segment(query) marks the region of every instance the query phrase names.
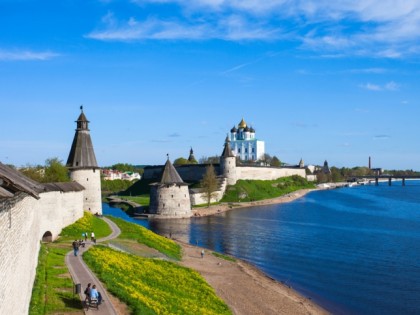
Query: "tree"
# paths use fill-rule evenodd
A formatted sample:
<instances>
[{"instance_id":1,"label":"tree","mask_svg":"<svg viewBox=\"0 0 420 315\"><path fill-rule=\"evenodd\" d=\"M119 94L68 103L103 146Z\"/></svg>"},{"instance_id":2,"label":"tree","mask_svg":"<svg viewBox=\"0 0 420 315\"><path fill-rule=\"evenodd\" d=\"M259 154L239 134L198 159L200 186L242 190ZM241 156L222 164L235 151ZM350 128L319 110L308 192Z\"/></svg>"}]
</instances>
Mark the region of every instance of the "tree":
<instances>
[{"instance_id":1,"label":"tree","mask_svg":"<svg viewBox=\"0 0 420 315\"><path fill-rule=\"evenodd\" d=\"M216 176L214 168L212 164L211 164L206 167L206 172L203 177L203 178L200 183L201 183L202 192L205 194L207 201L207 207L211 206L210 205L211 200L214 195L218 185Z\"/></svg>"},{"instance_id":2,"label":"tree","mask_svg":"<svg viewBox=\"0 0 420 315\"><path fill-rule=\"evenodd\" d=\"M56 157L47 159L44 166L39 165L35 166L28 165L24 168L20 170L24 175L38 182L44 183L55 182L69 182L70 180L68 173L68 169L63 165L62 161Z\"/></svg>"},{"instance_id":3,"label":"tree","mask_svg":"<svg viewBox=\"0 0 420 315\"><path fill-rule=\"evenodd\" d=\"M271 162L271 166L278 167L282 166L281 165L281 161L275 156L273 156Z\"/></svg>"},{"instance_id":4,"label":"tree","mask_svg":"<svg viewBox=\"0 0 420 315\"><path fill-rule=\"evenodd\" d=\"M176 165L183 165L190 164L190 162L186 159L182 157L179 157L181 158L176 158L178 159L174 160L173 164Z\"/></svg>"},{"instance_id":5,"label":"tree","mask_svg":"<svg viewBox=\"0 0 420 315\"><path fill-rule=\"evenodd\" d=\"M200 158L199 161L200 164L216 164L220 163L220 157L218 156L212 156L208 157L204 156Z\"/></svg>"}]
</instances>

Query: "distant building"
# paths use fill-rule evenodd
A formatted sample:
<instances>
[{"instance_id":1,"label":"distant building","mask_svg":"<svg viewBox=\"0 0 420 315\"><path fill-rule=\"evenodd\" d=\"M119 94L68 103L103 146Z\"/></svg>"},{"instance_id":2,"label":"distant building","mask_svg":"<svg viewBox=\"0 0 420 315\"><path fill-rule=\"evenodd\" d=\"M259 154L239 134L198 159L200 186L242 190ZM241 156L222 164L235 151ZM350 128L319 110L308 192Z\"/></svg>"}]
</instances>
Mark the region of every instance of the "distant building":
<instances>
[{"instance_id":1,"label":"distant building","mask_svg":"<svg viewBox=\"0 0 420 315\"><path fill-rule=\"evenodd\" d=\"M139 180L141 179L141 175L139 173L135 172L125 171L127 172L123 172L116 170L108 169L104 169L100 172L102 172L103 178L105 180L129 180L127 181Z\"/></svg>"},{"instance_id":2,"label":"distant building","mask_svg":"<svg viewBox=\"0 0 420 315\"><path fill-rule=\"evenodd\" d=\"M242 119L238 126L231 129L230 134L230 144L233 154L239 158L244 161L255 161L263 158L265 151L265 145L264 141L257 140L255 136L255 130L253 127L249 127L243 119Z\"/></svg>"}]
</instances>

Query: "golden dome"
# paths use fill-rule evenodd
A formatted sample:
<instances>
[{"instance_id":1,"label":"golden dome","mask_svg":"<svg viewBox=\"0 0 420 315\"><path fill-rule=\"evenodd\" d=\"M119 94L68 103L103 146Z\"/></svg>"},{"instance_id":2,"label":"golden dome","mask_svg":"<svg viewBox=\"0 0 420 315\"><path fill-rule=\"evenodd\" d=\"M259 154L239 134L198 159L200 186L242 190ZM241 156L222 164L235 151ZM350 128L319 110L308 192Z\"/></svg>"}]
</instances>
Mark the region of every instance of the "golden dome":
<instances>
[{"instance_id":1,"label":"golden dome","mask_svg":"<svg viewBox=\"0 0 420 315\"><path fill-rule=\"evenodd\" d=\"M239 122L238 128L246 128L247 126L247 125L243 118L242 119L240 123Z\"/></svg>"}]
</instances>

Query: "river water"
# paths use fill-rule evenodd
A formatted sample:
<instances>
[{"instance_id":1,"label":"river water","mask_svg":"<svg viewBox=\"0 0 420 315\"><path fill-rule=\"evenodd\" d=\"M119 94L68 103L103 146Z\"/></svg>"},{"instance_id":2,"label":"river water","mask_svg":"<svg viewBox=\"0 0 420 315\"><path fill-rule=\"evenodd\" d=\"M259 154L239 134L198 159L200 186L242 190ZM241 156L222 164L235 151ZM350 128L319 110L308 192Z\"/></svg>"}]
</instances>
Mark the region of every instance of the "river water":
<instances>
[{"instance_id":1,"label":"river water","mask_svg":"<svg viewBox=\"0 0 420 315\"><path fill-rule=\"evenodd\" d=\"M407 181L405 187L396 181L390 188L386 183L375 186L364 186L312 192L302 198L289 203L240 209L208 217L174 220L147 221L130 218L121 211L104 204L104 213L121 217L149 228L157 233L238 257L255 265L270 276L292 287L335 314L420 314L420 181Z\"/></svg>"}]
</instances>

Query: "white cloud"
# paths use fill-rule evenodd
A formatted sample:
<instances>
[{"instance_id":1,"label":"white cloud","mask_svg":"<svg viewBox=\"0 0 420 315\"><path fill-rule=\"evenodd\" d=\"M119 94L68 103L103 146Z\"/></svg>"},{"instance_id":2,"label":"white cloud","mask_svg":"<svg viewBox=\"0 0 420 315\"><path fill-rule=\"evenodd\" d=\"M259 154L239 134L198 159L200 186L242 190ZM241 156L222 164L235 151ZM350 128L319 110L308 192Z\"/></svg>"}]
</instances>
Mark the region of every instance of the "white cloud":
<instances>
[{"instance_id":1,"label":"white cloud","mask_svg":"<svg viewBox=\"0 0 420 315\"><path fill-rule=\"evenodd\" d=\"M58 53L55 53L50 51L38 52L27 50L1 50L0 48L0 60L3 61L43 61L51 59L60 56Z\"/></svg>"},{"instance_id":2,"label":"white cloud","mask_svg":"<svg viewBox=\"0 0 420 315\"><path fill-rule=\"evenodd\" d=\"M368 90L373 91L380 91L382 90L381 86L375 84L369 83L365 83L367 84L361 84L360 87L361 87Z\"/></svg>"},{"instance_id":3,"label":"white cloud","mask_svg":"<svg viewBox=\"0 0 420 315\"><path fill-rule=\"evenodd\" d=\"M400 89L400 85L393 81L391 81L383 85L381 85L370 83L361 84L360 87L371 91L397 91Z\"/></svg>"},{"instance_id":4,"label":"white cloud","mask_svg":"<svg viewBox=\"0 0 420 315\"><path fill-rule=\"evenodd\" d=\"M156 11L155 18L147 18L140 21L134 17L119 26L106 23L106 27L88 34L87 37L103 40L166 39L180 39L199 40L216 38L231 41L254 40L272 40L287 39L303 43L303 48L323 52L323 56L357 55L384 58L399 58L420 52L419 42L420 38L420 0L366 0L362 1L346 0L337 1L323 0L193 0L130 0L144 9L168 5L172 5L169 20L160 16L161 11Z\"/></svg>"}]
</instances>

